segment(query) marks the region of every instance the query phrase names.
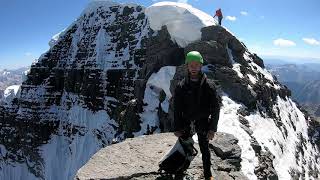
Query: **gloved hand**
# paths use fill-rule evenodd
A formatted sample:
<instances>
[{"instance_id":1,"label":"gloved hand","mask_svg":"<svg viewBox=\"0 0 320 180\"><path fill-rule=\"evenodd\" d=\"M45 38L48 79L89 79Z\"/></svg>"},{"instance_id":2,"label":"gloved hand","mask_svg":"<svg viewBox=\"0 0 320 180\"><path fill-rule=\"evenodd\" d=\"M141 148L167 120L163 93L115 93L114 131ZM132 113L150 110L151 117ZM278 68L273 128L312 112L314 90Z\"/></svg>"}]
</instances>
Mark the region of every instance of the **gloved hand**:
<instances>
[{"instance_id":1,"label":"gloved hand","mask_svg":"<svg viewBox=\"0 0 320 180\"><path fill-rule=\"evenodd\" d=\"M212 130L210 130L207 135L207 137L210 141L211 140L214 138L215 134L216 133Z\"/></svg>"},{"instance_id":2,"label":"gloved hand","mask_svg":"<svg viewBox=\"0 0 320 180\"><path fill-rule=\"evenodd\" d=\"M174 134L175 136L180 137L184 135L184 131L175 131Z\"/></svg>"}]
</instances>

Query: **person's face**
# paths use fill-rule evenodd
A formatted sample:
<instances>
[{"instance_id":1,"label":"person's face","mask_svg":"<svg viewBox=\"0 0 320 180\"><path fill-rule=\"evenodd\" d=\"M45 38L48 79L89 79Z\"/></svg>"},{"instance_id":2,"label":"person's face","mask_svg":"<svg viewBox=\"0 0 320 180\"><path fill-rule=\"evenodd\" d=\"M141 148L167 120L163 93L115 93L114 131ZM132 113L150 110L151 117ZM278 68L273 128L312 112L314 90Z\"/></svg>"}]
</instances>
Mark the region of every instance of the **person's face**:
<instances>
[{"instance_id":1,"label":"person's face","mask_svg":"<svg viewBox=\"0 0 320 180\"><path fill-rule=\"evenodd\" d=\"M198 75L201 69L202 65L201 63L194 61L192 61L187 64L188 66L188 70L191 75L194 76Z\"/></svg>"}]
</instances>

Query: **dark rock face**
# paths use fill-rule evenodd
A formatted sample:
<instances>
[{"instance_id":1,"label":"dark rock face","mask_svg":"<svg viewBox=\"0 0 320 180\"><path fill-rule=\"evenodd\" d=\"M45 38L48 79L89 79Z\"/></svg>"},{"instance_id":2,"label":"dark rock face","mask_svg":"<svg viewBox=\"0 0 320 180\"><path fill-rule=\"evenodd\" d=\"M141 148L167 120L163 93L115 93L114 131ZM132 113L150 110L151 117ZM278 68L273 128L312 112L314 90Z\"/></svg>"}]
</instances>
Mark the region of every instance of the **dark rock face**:
<instances>
[{"instance_id":1,"label":"dark rock face","mask_svg":"<svg viewBox=\"0 0 320 180\"><path fill-rule=\"evenodd\" d=\"M140 130L140 117L137 112L138 112L137 107L138 109L137 101L138 100L134 99L130 101L129 101L126 108L120 113L119 120L120 128L124 131L126 132L126 137L133 137L133 132L136 132Z\"/></svg>"},{"instance_id":2,"label":"dark rock face","mask_svg":"<svg viewBox=\"0 0 320 180\"><path fill-rule=\"evenodd\" d=\"M275 170L273 166L273 163L274 157L270 151L263 152L261 151L258 157L259 161L259 166L255 168L255 174L256 174L258 179L263 179L278 180L278 176L276 171Z\"/></svg>"},{"instance_id":3,"label":"dark rock face","mask_svg":"<svg viewBox=\"0 0 320 180\"><path fill-rule=\"evenodd\" d=\"M61 144L69 144L70 155L75 149L80 139L89 135L97 145L87 145L86 149L81 156L88 159L96 150L97 146L103 147L110 144L123 131L130 133L139 129L139 106L131 100L139 97L142 90L135 92L135 84L138 79L138 75L147 58L146 39L151 35L140 32L151 32L148 23L141 6L133 7L124 7L120 6L99 7L95 10L84 14L60 36L59 40L52 46L50 50L42 55L38 62L32 65L26 80L22 83L20 96L14 99L11 105L0 106L0 142L6 149L6 155L0 159L2 164L6 166L16 163L27 164L29 171L38 178L45 179L53 175L47 174L44 168L58 169L62 167L50 167L50 162L47 166L43 156L47 152L42 150L42 146L49 145L55 136L60 137L65 140ZM98 117L93 114L101 112L107 112L111 119L118 123L119 127L109 121L107 117ZM83 117L74 117L71 112L78 113L73 107L83 108ZM86 109L93 113L92 119L86 119ZM71 172L82 166L82 161L71 168ZM57 161L65 161L69 157L57 157ZM143 89L145 81L137 87ZM158 64L157 68L161 68L162 64ZM147 69L152 72L157 69ZM104 124L97 125L103 120ZM61 172L52 172L56 175ZM68 179L73 177L60 177ZM94 128L91 124L97 124ZM121 112L125 116L120 116ZM119 132L114 135L114 131ZM96 123L89 121L97 121Z\"/></svg>"},{"instance_id":4,"label":"dark rock face","mask_svg":"<svg viewBox=\"0 0 320 180\"><path fill-rule=\"evenodd\" d=\"M197 51L201 52L202 55L205 60L210 64L219 64L225 66L231 66L228 55L225 45L213 40L208 40L210 41L201 41L190 44L185 48L185 53L187 53L190 51Z\"/></svg>"},{"instance_id":5,"label":"dark rock face","mask_svg":"<svg viewBox=\"0 0 320 180\"><path fill-rule=\"evenodd\" d=\"M262 68L265 68L264 62L263 61L258 55L254 53L251 57L253 59L253 63L254 62Z\"/></svg>"},{"instance_id":6,"label":"dark rock face","mask_svg":"<svg viewBox=\"0 0 320 180\"><path fill-rule=\"evenodd\" d=\"M4 97L4 90L0 90L0 99Z\"/></svg>"},{"instance_id":7,"label":"dark rock face","mask_svg":"<svg viewBox=\"0 0 320 180\"><path fill-rule=\"evenodd\" d=\"M315 113L316 116L320 117L320 105Z\"/></svg>"},{"instance_id":8,"label":"dark rock face","mask_svg":"<svg viewBox=\"0 0 320 180\"><path fill-rule=\"evenodd\" d=\"M231 49L232 50L234 54L242 54L245 52L246 48L238 39L225 29L223 27L219 26L212 26L210 27L205 27L201 30L202 32L202 36L201 40L204 41L208 41L212 40L217 42L223 46L223 47L227 47Z\"/></svg>"},{"instance_id":9,"label":"dark rock face","mask_svg":"<svg viewBox=\"0 0 320 180\"><path fill-rule=\"evenodd\" d=\"M139 72L139 76L136 82L136 91L138 103L142 107L142 101L144 97L145 84L150 76L154 73L159 71L161 67L168 66L176 66L184 63L184 55L183 48L179 48L179 46L172 41L170 35L167 30L166 26L163 26L161 30L156 35L149 38L145 41L146 46L145 55L145 59L141 67L142 68Z\"/></svg>"},{"instance_id":10,"label":"dark rock face","mask_svg":"<svg viewBox=\"0 0 320 180\"><path fill-rule=\"evenodd\" d=\"M214 79L217 79L219 84L225 92L231 95L235 100L243 103L249 107L254 108L256 104L257 98L257 94L253 90L248 88L248 84L250 84L249 80L247 79L240 78L234 70L228 67L223 67L219 68L215 68L213 71L215 72L210 74Z\"/></svg>"},{"instance_id":11,"label":"dark rock face","mask_svg":"<svg viewBox=\"0 0 320 180\"><path fill-rule=\"evenodd\" d=\"M177 66L183 63L184 63L184 53L183 48L180 48L176 43L172 42L171 37L167 29L164 25L160 31L159 30L157 35L149 38L146 43L146 51L147 58L142 71L147 78L150 73L157 72L161 67L166 66Z\"/></svg>"}]
</instances>

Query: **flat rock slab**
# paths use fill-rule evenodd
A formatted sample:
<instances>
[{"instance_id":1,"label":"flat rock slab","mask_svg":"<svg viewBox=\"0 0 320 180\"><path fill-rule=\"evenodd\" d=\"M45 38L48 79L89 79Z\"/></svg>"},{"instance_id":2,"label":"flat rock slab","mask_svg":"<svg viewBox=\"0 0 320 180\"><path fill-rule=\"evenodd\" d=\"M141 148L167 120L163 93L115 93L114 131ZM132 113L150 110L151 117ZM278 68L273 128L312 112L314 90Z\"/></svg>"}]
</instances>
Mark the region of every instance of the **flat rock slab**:
<instances>
[{"instance_id":1,"label":"flat rock slab","mask_svg":"<svg viewBox=\"0 0 320 180\"><path fill-rule=\"evenodd\" d=\"M88 161L86 165L79 169L76 178L79 179L111 179L123 177L123 178L127 178L135 176L135 174L147 174L154 173L158 171L158 163L161 158L170 150L175 143L177 139L173 134L160 134L144 136L139 137L135 138L126 139L125 141L118 144L115 144L102 149L98 152Z\"/></svg>"},{"instance_id":2,"label":"flat rock slab","mask_svg":"<svg viewBox=\"0 0 320 180\"><path fill-rule=\"evenodd\" d=\"M150 135L127 139L120 143L112 145L102 149L98 152L80 169L79 169L75 179L81 180L116 179L159 179L157 180L166 179L171 179L173 177L158 173L158 163L162 158L173 146L176 142L177 138L171 133L164 133L160 134ZM214 177L225 180L232 179L247 179L238 171L233 171L229 172L225 171L220 171L216 168L217 164L224 164L228 161L223 160L215 154L212 148L210 149L212 156L212 166ZM203 175L201 155L198 144L194 146L199 150L199 154L193 160L187 172L189 179L203 179ZM213 142L217 141L221 142L220 138L225 137L218 134L214 140L209 143L214 144ZM230 137L225 139L230 142Z\"/></svg>"}]
</instances>

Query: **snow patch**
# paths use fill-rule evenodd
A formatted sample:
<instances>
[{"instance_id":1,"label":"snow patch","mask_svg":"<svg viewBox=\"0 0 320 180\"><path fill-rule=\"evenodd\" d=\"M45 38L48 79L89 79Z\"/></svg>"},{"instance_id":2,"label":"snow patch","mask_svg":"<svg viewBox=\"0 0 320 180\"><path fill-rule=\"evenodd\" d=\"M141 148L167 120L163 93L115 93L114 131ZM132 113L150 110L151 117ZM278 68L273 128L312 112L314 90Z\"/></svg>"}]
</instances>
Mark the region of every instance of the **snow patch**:
<instances>
[{"instance_id":1,"label":"snow patch","mask_svg":"<svg viewBox=\"0 0 320 180\"><path fill-rule=\"evenodd\" d=\"M242 65L238 63L236 63L232 65L234 66L232 68L237 74L240 78L243 78L244 76L241 72L240 66Z\"/></svg>"},{"instance_id":2,"label":"snow patch","mask_svg":"<svg viewBox=\"0 0 320 180\"><path fill-rule=\"evenodd\" d=\"M258 80L254 77L252 76L254 75L248 74L247 75L250 81L254 84L256 84L256 83Z\"/></svg>"},{"instance_id":3,"label":"snow patch","mask_svg":"<svg viewBox=\"0 0 320 180\"><path fill-rule=\"evenodd\" d=\"M240 64L235 62L234 57L233 59L232 51L231 49L227 47L227 51L230 63L234 66L231 68L235 71L240 78L243 78L244 76L241 72L240 66L242 65Z\"/></svg>"},{"instance_id":4,"label":"snow patch","mask_svg":"<svg viewBox=\"0 0 320 180\"><path fill-rule=\"evenodd\" d=\"M154 4L146 9L145 12L150 22L150 27L155 31L161 30L161 26L167 26L168 32L170 33L172 40L176 42L180 47L186 47L190 43L195 41L201 39L201 28L208 26L217 25L216 20L211 16L199 10L194 8L190 5L184 3L168 2L160 2L155 4Z\"/></svg>"},{"instance_id":5,"label":"snow patch","mask_svg":"<svg viewBox=\"0 0 320 180\"><path fill-rule=\"evenodd\" d=\"M247 52L246 51L243 55L244 59L250 63L247 63L251 66L252 70L253 70L258 73L258 72L262 74L264 77L272 82L274 82L274 78L273 78L272 74L265 69L261 68L260 66L253 62L253 60L249 57L249 53Z\"/></svg>"},{"instance_id":6,"label":"snow patch","mask_svg":"<svg viewBox=\"0 0 320 180\"><path fill-rule=\"evenodd\" d=\"M14 98L19 96L20 92L20 85L13 85L8 87L7 87L4 92L4 97L3 97L5 102L11 102Z\"/></svg>"},{"instance_id":7,"label":"snow patch","mask_svg":"<svg viewBox=\"0 0 320 180\"><path fill-rule=\"evenodd\" d=\"M159 127L158 109L160 101L159 100L160 93L162 90L164 91L166 96L164 101L161 103L161 107L163 111L168 112L169 106L169 101L172 96L171 92L170 91L170 82L173 78L175 74L176 70L176 66L163 66L157 73L153 73L148 80L147 84L146 85L145 93L143 102L147 104L147 105L143 107L143 113L140 114L141 120L142 121L141 125L141 129L139 132L133 133L136 137L142 135L148 131L148 125L150 127L149 128L154 127Z\"/></svg>"}]
</instances>

